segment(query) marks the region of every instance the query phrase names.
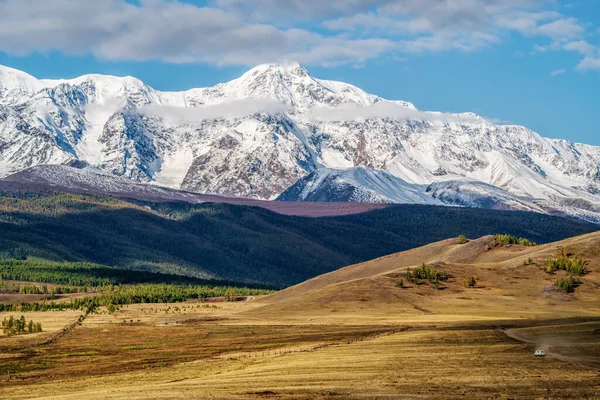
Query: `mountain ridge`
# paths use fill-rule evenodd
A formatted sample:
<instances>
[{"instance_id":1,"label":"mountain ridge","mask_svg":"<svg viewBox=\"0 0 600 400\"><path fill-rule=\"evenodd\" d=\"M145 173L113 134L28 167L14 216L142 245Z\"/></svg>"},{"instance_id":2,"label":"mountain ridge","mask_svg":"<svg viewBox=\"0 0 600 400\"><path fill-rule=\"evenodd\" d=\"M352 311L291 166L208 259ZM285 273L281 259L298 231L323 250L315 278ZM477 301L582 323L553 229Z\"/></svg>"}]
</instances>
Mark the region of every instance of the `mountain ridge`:
<instances>
[{"instance_id":1,"label":"mountain ridge","mask_svg":"<svg viewBox=\"0 0 600 400\"><path fill-rule=\"evenodd\" d=\"M265 208L276 213L291 216L320 217L328 217L348 215L386 208L390 204L360 203L330 203L326 204L310 202L294 203L289 203L201 194L149 184L139 183L98 170L83 166L53 165L34 166L0 180L0 193L31 193L46 194L52 192L62 192L74 194L85 194L101 196L109 196L127 200L132 199L151 202L183 202L193 204L212 203Z\"/></svg>"},{"instance_id":2,"label":"mountain ridge","mask_svg":"<svg viewBox=\"0 0 600 400\"><path fill-rule=\"evenodd\" d=\"M231 81L208 87L176 92L157 91L134 77L115 77L93 74L66 80L39 80L23 72L0 65L0 177L40 164L63 164L79 160L112 174L143 182L201 193L266 200L273 200L310 176L332 170L343 170L350 175L355 167L365 167L371 176L387 174L410 187L437 188L416 196L429 202L482 207L489 203L499 208L531 210L554 214L564 214L600 224L600 147L546 138L524 127L513 125L497 125L472 113L453 114L420 111L409 102L386 100L347 83L317 79L297 63L260 65ZM411 202L410 196L391 196L365 185L356 189L382 202ZM480 191L486 184L497 188L483 193L484 199L464 200ZM333 196L344 189L314 189L333 194L327 201L349 201ZM466 190L444 189L444 196L434 197L445 186L458 186ZM396 193L405 189L399 182Z\"/></svg>"}]
</instances>

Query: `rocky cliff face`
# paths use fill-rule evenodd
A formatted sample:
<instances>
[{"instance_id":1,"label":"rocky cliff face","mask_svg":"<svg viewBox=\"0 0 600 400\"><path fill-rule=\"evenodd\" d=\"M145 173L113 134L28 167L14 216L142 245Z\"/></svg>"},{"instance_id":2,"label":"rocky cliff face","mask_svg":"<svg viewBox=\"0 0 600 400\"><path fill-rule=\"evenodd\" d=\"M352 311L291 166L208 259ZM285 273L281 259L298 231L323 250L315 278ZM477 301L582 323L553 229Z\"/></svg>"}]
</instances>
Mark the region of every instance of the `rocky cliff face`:
<instances>
[{"instance_id":1,"label":"rocky cliff face","mask_svg":"<svg viewBox=\"0 0 600 400\"><path fill-rule=\"evenodd\" d=\"M525 127L496 125L474 114L447 114L419 111L409 102L384 100L345 83L315 79L297 63L286 65L261 65L230 82L183 92L160 92L131 77L120 78L100 75L88 75L70 80L38 80L20 71L0 66L0 177L40 164L63 164L77 159L105 171L140 182L152 183L204 193L264 199L304 200L450 203L483 207L529 209L534 211L564 213L600 222L600 148L561 140L546 139Z\"/></svg>"}]
</instances>

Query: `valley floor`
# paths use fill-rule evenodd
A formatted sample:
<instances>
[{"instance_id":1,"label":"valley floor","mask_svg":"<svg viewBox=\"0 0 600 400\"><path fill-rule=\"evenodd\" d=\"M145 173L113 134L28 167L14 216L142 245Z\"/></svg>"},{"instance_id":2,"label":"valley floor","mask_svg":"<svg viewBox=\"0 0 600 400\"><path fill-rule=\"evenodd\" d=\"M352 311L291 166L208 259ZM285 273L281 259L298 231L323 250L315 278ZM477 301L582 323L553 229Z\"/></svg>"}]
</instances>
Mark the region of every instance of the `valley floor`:
<instances>
[{"instance_id":1,"label":"valley floor","mask_svg":"<svg viewBox=\"0 0 600 400\"><path fill-rule=\"evenodd\" d=\"M591 399L600 397L600 318L586 317L549 320L507 319L490 317L468 318L463 316L430 314L399 315L383 324L374 323L365 311L363 324L358 313L345 324L338 314L332 319L321 313L314 318L281 319L255 316L264 304L259 299L244 302L207 304L195 303L130 305L112 314L90 314L81 325L57 337L62 327L78 319L74 312L49 312L24 314L43 322L47 328L45 333L0 338L1 369L0 398L90 399L195 398L229 399L258 398L308 399L313 398L367 398L376 399L399 398L457 398L523 399L554 398ZM532 351L540 346L548 350L547 358L535 358Z\"/></svg>"},{"instance_id":2,"label":"valley floor","mask_svg":"<svg viewBox=\"0 0 600 400\"><path fill-rule=\"evenodd\" d=\"M248 297L243 301L126 305L110 313L102 306L83 318L78 310L23 313L24 319L42 323L45 332L0 338L0 398L87 399L268 399L567 399L600 399L600 232L541 246L503 245L494 236L463 242L452 239L347 267L264 297ZM560 290L558 283L567 278L567 266L580 282L569 290ZM20 318L21 312L0 313L0 318ZM436 278L414 278L418 268L421 274L435 274ZM546 357L535 358L534 350L546 350ZM560 261L566 270L548 270Z\"/></svg>"}]
</instances>

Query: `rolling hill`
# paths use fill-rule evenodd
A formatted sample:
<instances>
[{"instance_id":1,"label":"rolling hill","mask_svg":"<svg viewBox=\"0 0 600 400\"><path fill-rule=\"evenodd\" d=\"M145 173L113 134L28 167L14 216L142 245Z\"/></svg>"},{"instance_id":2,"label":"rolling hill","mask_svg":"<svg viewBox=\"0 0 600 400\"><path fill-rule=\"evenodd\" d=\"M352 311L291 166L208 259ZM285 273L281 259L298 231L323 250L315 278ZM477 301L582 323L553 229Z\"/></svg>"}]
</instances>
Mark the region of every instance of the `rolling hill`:
<instances>
[{"instance_id":1,"label":"rolling hill","mask_svg":"<svg viewBox=\"0 0 600 400\"><path fill-rule=\"evenodd\" d=\"M215 279L264 284L284 287L351 264L423 245L431 241L464 234L474 237L502 232L528 237L542 243L597 230L595 225L535 213L513 212L421 205L399 205L365 213L334 217L309 218L279 214L259 207L206 203L128 201L112 197L48 192L39 193L23 192L4 192L0 197L0 253L7 254L16 249L32 258L59 261L84 261L117 267L183 275L206 279Z\"/></svg>"},{"instance_id":2,"label":"rolling hill","mask_svg":"<svg viewBox=\"0 0 600 400\"><path fill-rule=\"evenodd\" d=\"M456 239L448 239L410 250L350 266L312 279L269 296L265 299L266 305L252 311L252 315L263 316L282 315L292 319L304 319L335 318L352 323L358 320L380 323L420 315L441 315L475 319L536 319L567 318L575 315L593 317L597 313L600 284L600 231L560 241L532 247L517 245L498 246L493 236L487 236L459 245ZM549 260L559 258L564 254L571 258L580 257L585 261L588 273L580 277L582 283L571 293L562 292L553 284L559 279L566 278L569 274L560 270L550 273L544 270ZM406 271L421 269L423 263L451 277L446 281L441 281L438 290L432 282L422 279L416 284L407 280ZM464 282L472 277L476 278L476 287L465 287ZM405 287L397 287L401 278Z\"/></svg>"}]
</instances>

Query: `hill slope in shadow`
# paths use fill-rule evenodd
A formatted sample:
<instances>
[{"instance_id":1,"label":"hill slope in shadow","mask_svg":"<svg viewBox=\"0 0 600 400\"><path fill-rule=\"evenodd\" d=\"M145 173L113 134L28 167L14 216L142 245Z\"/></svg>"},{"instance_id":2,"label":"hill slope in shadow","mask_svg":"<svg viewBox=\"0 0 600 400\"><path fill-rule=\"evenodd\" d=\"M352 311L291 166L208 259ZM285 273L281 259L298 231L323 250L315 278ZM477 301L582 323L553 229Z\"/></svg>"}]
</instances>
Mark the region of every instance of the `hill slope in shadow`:
<instances>
[{"instance_id":1,"label":"hill slope in shadow","mask_svg":"<svg viewBox=\"0 0 600 400\"><path fill-rule=\"evenodd\" d=\"M284 287L351 264L420 246L443 238L465 234L473 237L501 232L522 236L543 243L597 230L594 225L539 214L430 206L395 206L366 213L340 217L312 218L281 215L262 208L210 203L200 204L130 201L116 198L53 192L49 193L5 193L0 195L0 255L16 248L23 250L28 256L61 261L85 261L131 269L139 269L206 278L260 283Z\"/></svg>"}]
</instances>

